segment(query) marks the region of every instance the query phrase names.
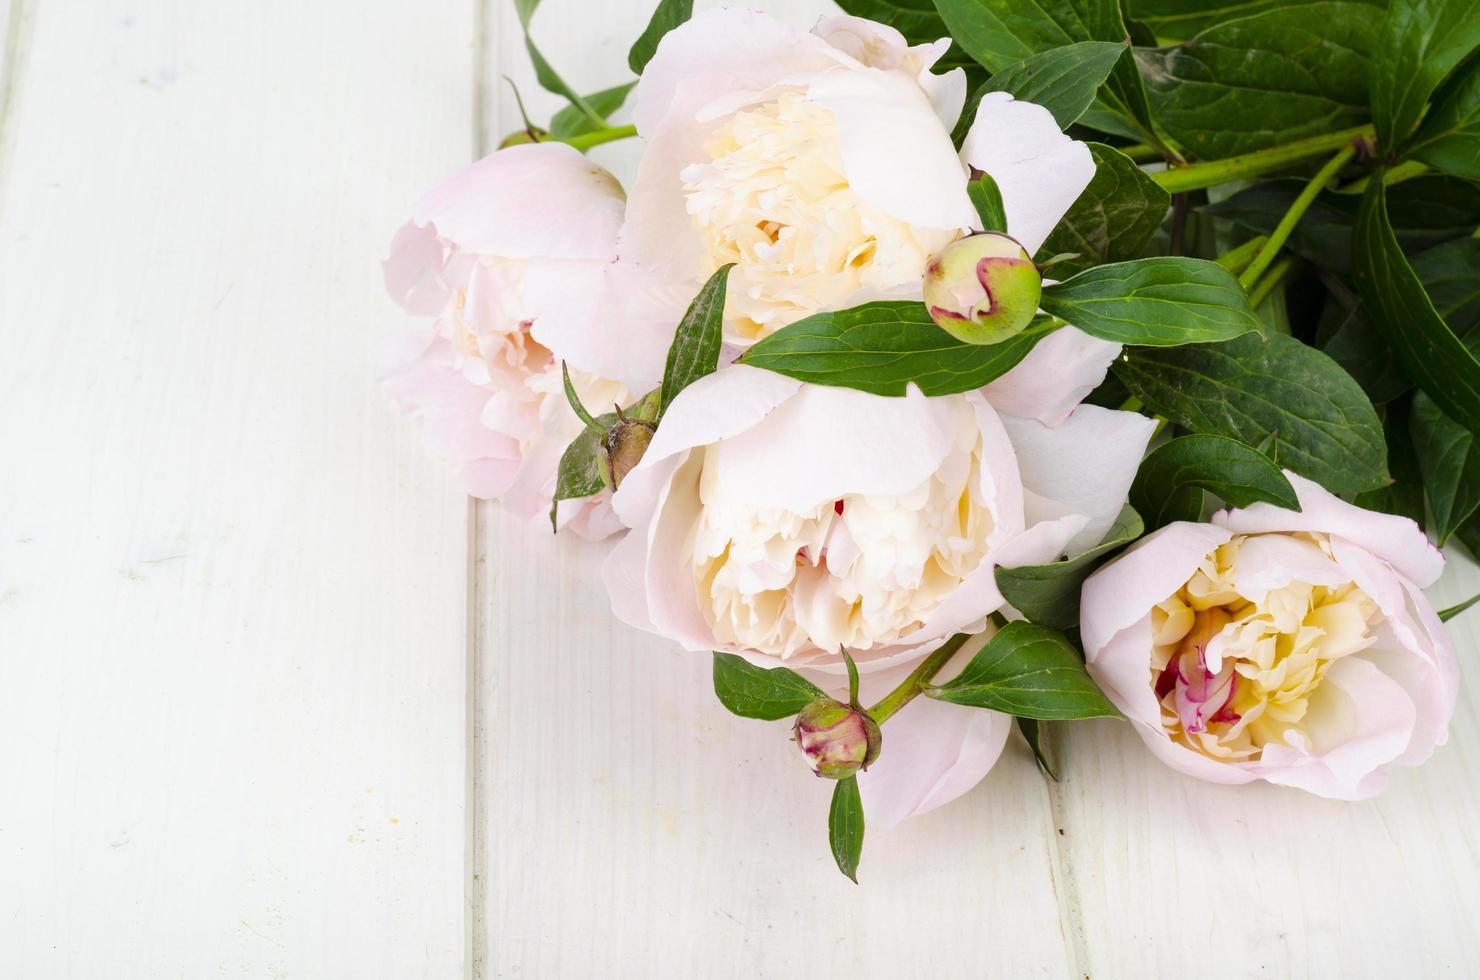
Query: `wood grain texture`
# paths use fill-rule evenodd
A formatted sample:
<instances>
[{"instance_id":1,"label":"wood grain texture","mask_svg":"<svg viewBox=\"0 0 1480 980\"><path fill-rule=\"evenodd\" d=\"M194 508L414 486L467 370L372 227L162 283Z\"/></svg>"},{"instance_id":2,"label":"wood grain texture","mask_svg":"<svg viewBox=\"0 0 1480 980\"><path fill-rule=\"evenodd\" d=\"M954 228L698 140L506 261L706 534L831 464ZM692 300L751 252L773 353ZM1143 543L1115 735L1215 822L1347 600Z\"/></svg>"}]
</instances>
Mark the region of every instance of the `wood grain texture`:
<instances>
[{"instance_id":1,"label":"wood grain texture","mask_svg":"<svg viewBox=\"0 0 1480 980\"><path fill-rule=\"evenodd\" d=\"M448 978L464 973L466 504L386 405L375 379L379 346L405 319L385 300L376 259L422 185L472 156L473 7L464 1L416 7L392 2L25 2L9 4L24 23L3 131L9 156L0 201L0 814L0 974L10 977Z\"/></svg>"}]
</instances>

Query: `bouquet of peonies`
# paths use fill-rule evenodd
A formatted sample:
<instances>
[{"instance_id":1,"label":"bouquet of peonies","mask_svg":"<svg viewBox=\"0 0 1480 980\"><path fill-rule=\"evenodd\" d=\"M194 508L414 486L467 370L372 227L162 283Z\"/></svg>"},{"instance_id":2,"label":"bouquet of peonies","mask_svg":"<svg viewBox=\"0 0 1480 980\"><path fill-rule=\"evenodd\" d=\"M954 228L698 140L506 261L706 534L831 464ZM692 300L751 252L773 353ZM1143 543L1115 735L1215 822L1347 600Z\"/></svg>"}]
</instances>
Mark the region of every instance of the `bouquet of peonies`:
<instances>
[{"instance_id":1,"label":"bouquet of peonies","mask_svg":"<svg viewBox=\"0 0 1480 980\"><path fill-rule=\"evenodd\" d=\"M618 537L602 573L617 617L712 658L718 702L746 718L788 720L805 761L834 784L828 831L839 869L856 875L865 817L887 825L951 801L984 777L1016 725L1049 776L1045 723L1122 716L1167 765L1217 783L1263 780L1347 800L1379 792L1391 767L1421 764L1444 739L1457 696L1457 665L1440 620L1423 594L1445 563L1427 535L1480 548L1480 237L1480 22L1467 0L1195 2L1084 0L1029 6L1012 0L852 1L808 30L736 7L692 15L692 0L663 0L628 58L638 80L583 97L528 43L539 80L570 106L429 191L392 243L385 278L395 300L433 325L399 356L386 381L471 492L588 538ZM627 190L583 151L634 135L646 148ZM526 30L538 0L515 0ZM629 103L634 125L607 121Z\"/></svg>"}]
</instances>

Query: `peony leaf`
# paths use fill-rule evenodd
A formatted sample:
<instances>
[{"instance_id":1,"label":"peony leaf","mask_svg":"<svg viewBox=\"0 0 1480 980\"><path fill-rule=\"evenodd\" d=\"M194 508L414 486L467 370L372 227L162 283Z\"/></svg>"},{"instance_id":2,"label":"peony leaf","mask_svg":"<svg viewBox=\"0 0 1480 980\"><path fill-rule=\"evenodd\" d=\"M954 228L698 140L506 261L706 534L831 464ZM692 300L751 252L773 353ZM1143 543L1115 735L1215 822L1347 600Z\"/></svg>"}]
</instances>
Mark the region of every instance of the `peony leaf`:
<instances>
[{"instance_id":1,"label":"peony leaf","mask_svg":"<svg viewBox=\"0 0 1480 980\"><path fill-rule=\"evenodd\" d=\"M856 884L865 828L863 806L855 775L836 781L831 801L828 820L830 847L839 870Z\"/></svg>"},{"instance_id":2,"label":"peony leaf","mask_svg":"<svg viewBox=\"0 0 1480 980\"><path fill-rule=\"evenodd\" d=\"M1480 448L1476 447L1474 434L1450 419L1426 393L1420 391L1413 400L1409 422L1413 448L1422 476L1422 481L1434 519L1434 531L1439 546L1444 546L1455 531L1480 509Z\"/></svg>"},{"instance_id":3,"label":"peony leaf","mask_svg":"<svg viewBox=\"0 0 1480 980\"><path fill-rule=\"evenodd\" d=\"M1189 38L1206 29L1224 21L1247 16L1268 8L1287 4L1290 0L1128 0L1128 14L1150 29L1159 39L1174 40Z\"/></svg>"},{"instance_id":4,"label":"peony leaf","mask_svg":"<svg viewBox=\"0 0 1480 980\"><path fill-rule=\"evenodd\" d=\"M1115 372L1146 408L1192 431L1228 436L1254 448L1271 439L1268 454L1284 466L1344 495L1382 487L1389 482L1382 426L1370 401L1353 379L1326 355L1289 336L1271 333L1267 336L1249 334L1226 343L1175 348L1129 350L1114 366Z\"/></svg>"},{"instance_id":5,"label":"peony leaf","mask_svg":"<svg viewBox=\"0 0 1480 980\"><path fill-rule=\"evenodd\" d=\"M1046 50L1005 66L982 85L976 97L978 103L982 93L998 91L1010 93L1015 99L1040 105L1051 113L1061 129L1066 129L1080 118L1094 101L1095 94L1126 49L1126 44L1106 41L1083 41Z\"/></svg>"},{"instance_id":6,"label":"peony leaf","mask_svg":"<svg viewBox=\"0 0 1480 980\"><path fill-rule=\"evenodd\" d=\"M983 232L996 232L1007 233L1008 229L1005 211L1000 191L994 179L987 173L973 169L967 187L968 195L977 213Z\"/></svg>"},{"instance_id":7,"label":"peony leaf","mask_svg":"<svg viewBox=\"0 0 1480 980\"><path fill-rule=\"evenodd\" d=\"M1242 507L1261 501L1299 512L1299 499L1287 478L1271 460L1257 450L1225 436L1209 434L1193 434L1172 439L1153 450L1142 462L1130 492L1131 503L1144 515L1152 529L1176 521L1200 521L1204 491L1210 491L1231 506Z\"/></svg>"},{"instance_id":8,"label":"peony leaf","mask_svg":"<svg viewBox=\"0 0 1480 980\"><path fill-rule=\"evenodd\" d=\"M605 488L598 466L601 433L588 425L569 445L561 456L557 469L556 484L550 511L552 531L558 530L557 517L559 501L569 499L580 499L596 495ZM598 424L608 427L618 420L613 412L595 418Z\"/></svg>"},{"instance_id":9,"label":"peony leaf","mask_svg":"<svg viewBox=\"0 0 1480 980\"><path fill-rule=\"evenodd\" d=\"M1165 48L1138 49L1135 54L1147 81L1147 92L1158 123L1195 159L1222 158L1358 125L1368 119L1367 81L1380 13L1368 4L1349 2L1315 2L1270 9L1213 26L1185 42Z\"/></svg>"},{"instance_id":10,"label":"peony leaf","mask_svg":"<svg viewBox=\"0 0 1480 980\"><path fill-rule=\"evenodd\" d=\"M1126 505L1099 545L1077 556L1048 564L996 568L995 579L999 590L1008 603L1034 623L1056 629L1067 630L1078 626L1081 589L1084 581L1110 552L1138 538L1144 531L1142 519L1134 508Z\"/></svg>"},{"instance_id":11,"label":"peony leaf","mask_svg":"<svg viewBox=\"0 0 1480 980\"><path fill-rule=\"evenodd\" d=\"M641 75L662 39L668 32L689 20L692 15L693 0L660 0L647 26L629 51L628 64L634 74Z\"/></svg>"},{"instance_id":12,"label":"peony leaf","mask_svg":"<svg viewBox=\"0 0 1480 980\"><path fill-rule=\"evenodd\" d=\"M1444 172L1473 180L1480 180L1480 60L1474 60L1461 69L1436 95L1433 104L1405 152L1405 156L1420 160Z\"/></svg>"},{"instance_id":13,"label":"peony leaf","mask_svg":"<svg viewBox=\"0 0 1480 980\"><path fill-rule=\"evenodd\" d=\"M1001 629L952 681L940 686L926 688L924 693L934 699L1039 720L1068 720L1116 716L1120 714L1090 678L1077 651L1059 631L1024 622L1014 622Z\"/></svg>"},{"instance_id":14,"label":"peony leaf","mask_svg":"<svg viewBox=\"0 0 1480 980\"><path fill-rule=\"evenodd\" d=\"M1016 366L1040 339L1062 324L1043 316L1014 337L994 345L972 345L951 337L935 325L921 302L888 301L871 303L841 311L816 314L788 326L755 344L744 355L741 362L812 383L852 388L876 394L903 396L912 382L927 396L950 394L978 389Z\"/></svg>"},{"instance_id":15,"label":"peony leaf","mask_svg":"<svg viewBox=\"0 0 1480 980\"><path fill-rule=\"evenodd\" d=\"M551 120L549 131L553 137L567 138L594 131L596 127L588 117L575 105L569 105L557 112ZM634 80L587 95L585 99L589 106L602 115L607 116L621 108L628 95L638 82Z\"/></svg>"},{"instance_id":16,"label":"peony leaf","mask_svg":"<svg viewBox=\"0 0 1480 980\"><path fill-rule=\"evenodd\" d=\"M722 340L722 329L728 274L732 263L719 268L701 288L678 324L668 352L662 386L659 416L671 405L673 400L685 387L717 370Z\"/></svg>"},{"instance_id":17,"label":"peony leaf","mask_svg":"<svg viewBox=\"0 0 1480 980\"><path fill-rule=\"evenodd\" d=\"M1042 310L1095 337L1125 344L1158 347L1224 341L1258 330L1260 326L1237 279L1223 267L1203 259L1163 256L1102 265L1082 272L1064 282L1044 287L1040 304Z\"/></svg>"},{"instance_id":18,"label":"peony leaf","mask_svg":"<svg viewBox=\"0 0 1480 980\"><path fill-rule=\"evenodd\" d=\"M995 74L1030 56L1079 42L1098 41L1123 44L1129 36L1117 0L1059 0L1053 3L1022 4L1016 0L935 0L937 8L950 33L966 52ZM1151 136L1151 115L1143 82L1129 49L1122 51L1101 91L1099 104L1085 120L1087 124L1121 133ZM1130 125L1119 125L1100 117L1119 117Z\"/></svg>"},{"instance_id":19,"label":"peony leaf","mask_svg":"<svg viewBox=\"0 0 1480 980\"><path fill-rule=\"evenodd\" d=\"M1480 44L1480 17L1475 16L1474 0L1389 0L1385 17L1380 22L1371 71L1371 108L1381 152L1396 149L1415 130L1432 95L1444 79Z\"/></svg>"},{"instance_id":20,"label":"peony leaf","mask_svg":"<svg viewBox=\"0 0 1480 980\"><path fill-rule=\"evenodd\" d=\"M798 674L785 667L769 668L759 667L736 655L714 652L713 682L716 695L725 708L739 716L762 720L779 720L796 714L810 702L827 694Z\"/></svg>"},{"instance_id":21,"label":"peony leaf","mask_svg":"<svg viewBox=\"0 0 1480 980\"><path fill-rule=\"evenodd\" d=\"M1138 257L1163 223L1170 205L1170 194L1123 154L1103 144L1088 143L1097 166L1094 177L1045 241L1037 256L1040 261L1056 254L1077 253L1076 257L1054 266L1054 276L1066 276L1109 262L1126 260Z\"/></svg>"},{"instance_id":22,"label":"peony leaf","mask_svg":"<svg viewBox=\"0 0 1480 980\"><path fill-rule=\"evenodd\" d=\"M1034 719L1017 717L1015 721L1020 732L1030 748L1041 771L1056 783L1059 777L1052 767L1043 738L1046 733L1046 723L1041 723Z\"/></svg>"},{"instance_id":23,"label":"peony leaf","mask_svg":"<svg viewBox=\"0 0 1480 980\"><path fill-rule=\"evenodd\" d=\"M1410 411L1407 401L1397 401L1385 407L1383 423L1392 482L1386 486L1354 495L1351 502L1362 508L1409 518L1422 528L1426 516L1423 485L1410 431Z\"/></svg>"},{"instance_id":24,"label":"peony leaf","mask_svg":"<svg viewBox=\"0 0 1480 980\"><path fill-rule=\"evenodd\" d=\"M530 58L538 81L546 90L563 97L595 127L605 126L604 117L583 97L568 84L549 63L534 43L529 31L530 21L541 0L513 0L524 36L526 51Z\"/></svg>"},{"instance_id":25,"label":"peony leaf","mask_svg":"<svg viewBox=\"0 0 1480 980\"><path fill-rule=\"evenodd\" d=\"M1431 396L1445 414L1472 433L1480 433L1480 362L1445 322L1426 293L1417 273L1404 255L1389 223L1384 184L1378 171L1364 195L1352 247L1355 276L1368 314L1383 334L1405 374Z\"/></svg>"},{"instance_id":26,"label":"peony leaf","mask_svg":"<svg viewBox=\"0 0 1480 980\"><path fill-rule=\"evenodd\" d=\"M1480 601L1480 594L1476 594L1463 602L1439 611L1437 615L1442 622L1446 622L1466 611Z\"/></svg>"}]
</instances>

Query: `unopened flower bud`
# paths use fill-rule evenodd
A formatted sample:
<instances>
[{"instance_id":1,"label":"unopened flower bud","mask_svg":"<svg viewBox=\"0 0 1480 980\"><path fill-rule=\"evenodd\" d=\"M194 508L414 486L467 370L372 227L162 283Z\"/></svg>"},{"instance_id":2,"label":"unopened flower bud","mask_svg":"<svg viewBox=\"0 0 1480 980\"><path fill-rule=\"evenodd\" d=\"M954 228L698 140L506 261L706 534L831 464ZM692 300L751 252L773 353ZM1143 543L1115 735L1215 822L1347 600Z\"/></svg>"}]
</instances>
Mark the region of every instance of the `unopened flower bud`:
<instances>
[{"instance_id":1,"label":"unopened flower bud","mask_svg":"<svg viewBox=\"0 0 1480 980\"><path fill-rule=\"evenodd\" d=\"M619 411L619 418L601 435L598 467L603 483L608 489L615 491L628 474L641 460L656 430L652 422L624 415Z\"/></svg>"},{"instance_id":2,"label":"unopened flower bud","mask_svg":"<svg viewBox=\"0 0 1480 980\"><path fill-rule=\"evenodd\" d=\"M880 728L866 712L829 698L820 698L807 705L797 716L793 731L796 743L817 775L832 779L844 779L869 766L879 756L882 740Z\"/></svg>"},{"instance_id":3,"label":"unopened flower bud","mask_svg":"<svg viewBox=\"0 0 1480 980\"><path fill-rule=\"evenodd\" d=\"M1028 326L1037 312L1042 288L1042 278L1031 257L1014 238L1001 233L987 232L960 239L929 259L923 277L923 298L935 323L956 338L971 344L995 344L1010 338Z\"/></svg>"}]
</instances>

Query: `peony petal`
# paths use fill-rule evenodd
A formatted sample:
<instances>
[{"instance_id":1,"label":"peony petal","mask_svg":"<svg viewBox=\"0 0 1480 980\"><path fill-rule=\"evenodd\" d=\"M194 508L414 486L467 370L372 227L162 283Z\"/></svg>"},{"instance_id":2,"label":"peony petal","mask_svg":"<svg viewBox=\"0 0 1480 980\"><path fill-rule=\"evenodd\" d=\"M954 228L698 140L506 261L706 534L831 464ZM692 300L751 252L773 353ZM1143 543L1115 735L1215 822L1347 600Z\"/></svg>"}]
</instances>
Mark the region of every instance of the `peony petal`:
<instances>
[{"instance_id":1,"label":"peony petal","mask_svg":"<svg viewBox=\"0 0 1480 980\"><path fill-rule=\"evenodd\" d=\"M1442 553L1429 542L1421 529L1410 519L1362 509L1339 499L1317 484L1289 471L1284 473L1296 491L1302 508L1299 513L1262 502L1246 508L1221 511L1212 517L1213 522L1235 533L1258 533L1270 531L1307 531L1327 533L1358 543L1373 554L1383 559L1420 587L1431 585L1442 573L1445 561Z\"/></svg>"},{"instance_id":2,"label":"peony petal","mask_svg":"<svg viewBox=\"0 0 1480 980\"><path fill-rule=\"evenodd\" d=\"M1351 581L1351 576L1340 564L1325 556L1321 549L1309 541L1281 535L1261 535L1246 539L1239 548L1233 570L1233 588L1248 601L1263 604L1269 592L1295 582L1337 587Z\"/></svg>"},{"instance_id":3,"label":"peony petal","mask_svg":"<svg viewBox=\"0 0 1480 980\"><path fill-rule=\"evenodd\" d=\"M401 227L393 238L388 256L383 263L383 273L388 294L409 314L419 316L434 316L441 312L451 294L444 277L445 249L434 228L408 222Z\"/></svg>"},{"instance_id":4,"label":"peony petal","mask_svg":"<svg viewBox=\"0 0 1480 980\"><path fill-rule=\"evenodd\" d=\"M977 219L965 189L966 175L946 129L915 79L901 73L875 70L837 70L822 74L809 84L809 98L831 110L837 120L839 145L849 185L860 197L904 222L927 228L960 229L973 225Z\"/></svg>"},{"instance_id":5,"label":"peony petal","mask_svg":"<svg viewBox=\"0 0 1480 980\"><path fill-rule=\"evenodd\" d=\"M1152 608L1172 595L1185 584L1206 556L1233 536L1222 528L1207 524L1175 522L1143 538L1120 556L1091 575L1082 589L1081 631L1088 662L1093 665L1101 652L1117 634L1148 616ZM1148 637L1139 653L1140 666L1149 686L1151 645Z\"/></svg>"},{"instance_id":6,"label":"peony petal","mask_svg":"<svg viewBox=\"0 0 1480 980\"><path fill-rule=\"evenodd\" d=\"M844 388L805 385L764 419L709 449L706 466L722 486L743 487L745 496L753 505L802 512L847 494L896 495L913 490L930 477L953 447L961 427L969 418L963 398L927 398L912 386L904 398L884 397Z\"/></svg>"},{"instance_id":7,"label":"peony petal","mask_svg":"<svg viewBox=\"0 0 1480 980\"><path fill-rule=\"evenodd\" d=\"M1048 110L1031 103L1015 101L1008 93L992 92L984 95L962 148L961 157L966 163L990 174L1000 189L1011 235L1030 253L1035 253L1093 177L1096 167L1087 145L1064 136Z\"/></svg>"},{"instance_id":8,"label":"peony petal","mask_svg":"<svg viewBox=\"0 0 1480 980\"><path fill-rule=\"evenodd\" d=\"M1301 725L1310 742L1303 745L1297 735L1293 746L1272 743L1265 746L1256 772L1271 783L1297 787L1321 796L1352 801L1376 795L1387 783L1383 767L1404 753L1412 737L1416 719L1416 707L1404 688L1363 657L1346 657L1332 663L1310 699L1310 708Z\"/></svg>"},{"instance_id":9,"label":"peony petal","mask_svg":"<svg viewBox=\"0 0 1480 980\"><path fill-rule=\"evenodd\" d=\"M1024 487L1026 519L1029 524L1077 513L1089 518L1085 528L1068 544L1071 554L1096 546L1113 524L1124 505L1147 444L1156 427L1155 421L1138 413L1115 411L1087 405L1079 407L1062 425L1052 429L1036 421L1003 416L1003 422L1014 444Z\"/></svg>"},{"instance_id":10,"label":"peony petal","mask_svg":"<svg viewBox=\"0 0 1480 980\"><path fill-rule=\"evenodd\" d=\"M1016 367L981 389L982 393L1000 412L1037 421L1051 427L1059 426L1092 390L1103 382L1110 366L1121 351L1121 345L1094 338L1071 326L1058 329L1042 339Z\"/></svg>"},{"instance_id":11,"label":"peony petal","mask_svg":"<svg viewBox=\"0 0 1480 980\"><path fill-rule=\"evenodd\" d=\"M821 18L812 32L861 65L906 73L925 92L946 130L952 130L959 119L966 96L967 83L964 69L956 69L938 75L929 71L949 49L951 42L949 37L911 47L898 29L853 15Z\"/></svg>"},{"instance_id":12,"label":"peony petal","mask_svg":"<svg viewBox=\"0 0 1480 980\"><path fill-rule=\"evenodd\" d=\"M537 257L610 260L624 211L624 195L615 178L568 145L555 142L518 145L492 153L433 187L419 202L413 218L418 225L434 225L439 236L470 252L512 258Z\"/></svg>"}]
</instances>

